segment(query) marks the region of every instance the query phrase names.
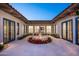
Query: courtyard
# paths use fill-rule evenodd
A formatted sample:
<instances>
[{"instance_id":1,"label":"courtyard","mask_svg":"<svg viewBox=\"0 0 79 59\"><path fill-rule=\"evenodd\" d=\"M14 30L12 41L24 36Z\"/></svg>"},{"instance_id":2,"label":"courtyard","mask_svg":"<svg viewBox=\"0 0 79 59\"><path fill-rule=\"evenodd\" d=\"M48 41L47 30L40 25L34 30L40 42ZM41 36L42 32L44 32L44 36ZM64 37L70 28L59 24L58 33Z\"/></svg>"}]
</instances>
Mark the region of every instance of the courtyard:
<instances>
[{"instance_id":1,"label":"courtyard","mask_svg":"<svg viewBox=\"0 0 79 59\"><path fill-rule=\"evenodd\" d=\"M51 37L52 38L52 42L47 44L33 44L28 42L27 40L29 37L29 36L21 40L16 40L12 42L8 43L8 48L5 49L1 52L0 53L1 56L74 56L72 55L76 56L79 55L79 46L74 44L72 44L72 43L62 39Z\"/></svg>"},{"instance_id":2,"label":"courtyard","mask_svg":"<svg viewBox=\"0 0 79 59\"><path fill-rule=\"evenodd\" d=\"M65 4L58 4L56 3L57 4L50 3L52 4L45 3L47 4L26 4L28 3L22 4L15 4L3 3L1 4L0 5L0 56L78 56L79 54L79 3L75 3L69 4L70 3ZM54 11L54 5L57 6L61 6L59 7L58 7ZM30 14L27 16L23 15L24 13L26 14ZM54 12L58 13L57 15L57 17L54 13ZM60 13L57 12L60 12L61 11L57 9L61 9L62 12ZM24 10L26 11L22 13L20 12ZM52 20L49 16L53 17ZM23 7L24 6L28 6L26 7ZM29 8L28 9L27 7L29 7L31 7ZM28 16L29 16L31 17L28 18ZM29 18L33 17L32 19ZM42 7L43 5L45 7ZM35 17L39 16L38 17L38 18ZM17 6L12 6L15 5ZM62 6L63 5L63 7L60 7ZM52 6L53 6L53 7L49 7ZM38 8L40 8L41 6L41 9ZM22 10L20 11L18 10ZM50 16L49 14L50 12ZM20 8L19 7L20 5ZM30 8L31 8L33 8L31 9ZM27 13L28 12L30 13ZM31 16L32 15L34 16ZM52 16L53 15L55 16ZM44 17L46 18L43 18Z\"/></svg>"}]
</instances>

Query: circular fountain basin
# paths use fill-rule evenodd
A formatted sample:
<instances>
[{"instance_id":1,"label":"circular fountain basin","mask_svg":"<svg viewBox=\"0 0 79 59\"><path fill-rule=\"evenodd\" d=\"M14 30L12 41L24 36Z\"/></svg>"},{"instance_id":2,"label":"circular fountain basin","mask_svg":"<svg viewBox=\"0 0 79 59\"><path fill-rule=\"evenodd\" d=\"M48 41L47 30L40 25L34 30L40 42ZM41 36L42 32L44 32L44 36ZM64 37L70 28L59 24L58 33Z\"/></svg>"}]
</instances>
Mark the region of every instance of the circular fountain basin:
<instances>
[{"instance_id":1,"label":"circular fountain basin","mask_svg":"<svg viewBox=\"0 0 79 59\"><path fill-rule=\"evenodd\" d=\"M51 42L53 40L48 36L31 36L30 38L29 36L28 42L35 44L46 44Z\"/></svg>"}]
</instances>

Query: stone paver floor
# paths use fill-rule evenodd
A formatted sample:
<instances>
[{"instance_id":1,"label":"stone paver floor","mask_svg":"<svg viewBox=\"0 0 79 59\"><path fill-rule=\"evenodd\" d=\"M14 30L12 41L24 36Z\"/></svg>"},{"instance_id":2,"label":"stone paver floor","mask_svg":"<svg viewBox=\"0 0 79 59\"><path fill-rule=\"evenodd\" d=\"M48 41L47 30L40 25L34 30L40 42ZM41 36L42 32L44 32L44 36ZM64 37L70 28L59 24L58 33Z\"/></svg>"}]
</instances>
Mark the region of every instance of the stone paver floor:
<instances>
[{"instance_id":1,"label":"stone paver floor","mask_svg":"<svg viewBox=\"0 0 79 59\"><path fill-rule=\"evenodd\" d=\"M32 44L28 42L27 41L28 37L27 37L22 40L17 40L10 43L9 42L9 47L6 49L5 49L1 52L0 53L1 56L74 56L79 55L79 46L71 43L65 40L61 39L53 38L52 36L52 40L54 40L50 43L46 44Z\"/></svg>"}]
</instances>

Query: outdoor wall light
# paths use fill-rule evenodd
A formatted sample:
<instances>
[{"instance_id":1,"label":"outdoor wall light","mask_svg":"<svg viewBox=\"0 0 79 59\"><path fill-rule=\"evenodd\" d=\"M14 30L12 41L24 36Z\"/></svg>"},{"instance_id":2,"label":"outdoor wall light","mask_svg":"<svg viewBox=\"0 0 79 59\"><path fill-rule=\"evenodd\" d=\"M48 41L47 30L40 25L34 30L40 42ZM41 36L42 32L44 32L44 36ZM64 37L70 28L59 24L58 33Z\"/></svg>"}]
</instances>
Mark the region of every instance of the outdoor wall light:
<instances>
[{"instance_id":1,"label":"outdoor wall light","mask_svg":"<svg viewBox=\"0 0 79 59\"><path fill-rule=\"evenodd\" d=\"M3 42L1 42L0 45L3 45Z\"/></svg>"}]
</instances>

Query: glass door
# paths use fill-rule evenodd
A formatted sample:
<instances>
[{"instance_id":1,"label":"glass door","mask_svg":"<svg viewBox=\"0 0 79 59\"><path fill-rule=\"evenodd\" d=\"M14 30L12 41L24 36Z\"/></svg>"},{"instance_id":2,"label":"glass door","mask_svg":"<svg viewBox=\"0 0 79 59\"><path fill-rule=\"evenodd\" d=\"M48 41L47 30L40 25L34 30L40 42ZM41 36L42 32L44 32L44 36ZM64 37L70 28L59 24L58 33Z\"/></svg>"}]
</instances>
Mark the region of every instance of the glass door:
<instances>
[{"instance_id":1,"label":"glass door","mask_svg":"<svg viewBox=\"0 0 79 59\"><path fill-rule=\"evenodd\" d=\"M40 33L44 34L45 32L45 26L40 26L39 31Z\"/></svg>"},{"instance_id":2,"label":"glass door","mask_svg":"<svg viewBox=\"0 0 79 59\"><path fill-rule=\"evenodd\" d=\"M4 44L9 42L15 40L15 23L14 22L7 19L4 19L3 23L4 23L3 27L4 33L3 31L4 36L3 37L4 39L3 40Z\"/></svg>"},{"instance_id":3,"label":"glass door","mask_svg":"<svg viewBox=\"0 0 79 59\"><path fill-rule=\"evenodd\" d=\"M62 35L63 39L66 39L66 23L62 23Z\"/></svg>"},{"instance_id":4,"label":"glass door","mask_svg":"<svg viewBox=\"0 0 79 59\"><path fill-rule=\"evenodd\" d=\"M15 31L14 33L15 29L15 24L12 20L10 23L10 34L9 32L10 36L10 40L12 41L15 40Z\"/></svg>"},{"instance_id":5,"label":"glass door","mask_svg":"<svg viewBox=\"0 0 79 59\"><path fill-rule=\"evenodd\" d=\"M6 43L9 41L9 22L6 20L4 20L4 28L3 26L4 30L4 35L3 40L4 38L3 42Z\"/></svg>"},{"instance_id":6,"label":"glass door","mask_svg":"<svg viewBox=\"0 0 79 59\"><path fill-rule=\"evenodd\" d=\"M39 33L39 26L35 26L35 33Z\"/></svg>"},{"instance_id":7,"label":"glass door","mask_svg":"<svg viewBox=\"0 0 79 59\"><path fill-rule=\"evenodd\" d=\"M77 34L78 39L77 40L78 42L77 43L79 44L79 18L78 20L77 26L78 32L77 30L78 36Z\"/></svg>"},{"instance_id":8,"label":"glass door","mask_svg":"<svg viewBox=\"0 0 79 59\"><path fill-rule=\"evenodd\" d=\"M73 33L72 29L73 31L72 25L72 21L70 20L68 21L66 21L62 23L62 35L63 39L65 39L72 42L73 40Z\"/></svg>"},{"instance_id":9,"label":"glass door","mask_svg":"<svg viewBox=\"0 0 79 59\"><path fill-rule=\"evenodd\" d=\"M51 26L46 26L46 28L47 34L51 34Z\"/></svg>"},{"instance_id":10,"label":"glass door","mask_svg":"<svg viewBox=\"0 0 79 59\"><path fill-rule=\"evenodd\" d=\"M67 39L70 41L72 41L73 37L72 39L73 32L72 34L72 21L68 21L67 24Z\"/></svg>"},{"instance_id":11,"label":"glass door","mask_svg":"<svg viewBox=\"0 0 79 59\"><path fill-rule=\"evenodd\" d=\"M33 26L29 26L28 31L29 29L29 33L33 33L34 29L33 31Z\"/></svg>"}]
</instances>

